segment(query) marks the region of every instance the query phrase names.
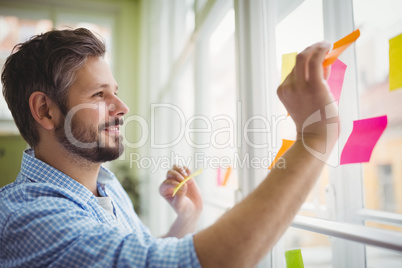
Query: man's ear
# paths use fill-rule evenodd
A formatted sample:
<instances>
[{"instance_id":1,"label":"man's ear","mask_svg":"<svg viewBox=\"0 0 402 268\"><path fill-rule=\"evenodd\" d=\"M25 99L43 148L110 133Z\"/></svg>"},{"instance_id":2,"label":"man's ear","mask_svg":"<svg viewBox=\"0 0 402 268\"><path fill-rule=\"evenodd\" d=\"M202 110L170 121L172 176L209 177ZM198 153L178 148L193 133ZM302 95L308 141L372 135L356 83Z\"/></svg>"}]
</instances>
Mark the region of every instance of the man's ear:
<instances>
[{"instance_id":1,"label":"man's ear","mask_svg":"<svg viewBox=\"0 0 402 268\"><path fill-rule=\"evenodd\" d=\"M44 92L34 91L30 96L29 100L29 104L32 116L37 122L39 124L45 129L50 130L55 127L55 123L58 119L56 118L58 113L58 107Z\"/></svg>"}]
</instances>

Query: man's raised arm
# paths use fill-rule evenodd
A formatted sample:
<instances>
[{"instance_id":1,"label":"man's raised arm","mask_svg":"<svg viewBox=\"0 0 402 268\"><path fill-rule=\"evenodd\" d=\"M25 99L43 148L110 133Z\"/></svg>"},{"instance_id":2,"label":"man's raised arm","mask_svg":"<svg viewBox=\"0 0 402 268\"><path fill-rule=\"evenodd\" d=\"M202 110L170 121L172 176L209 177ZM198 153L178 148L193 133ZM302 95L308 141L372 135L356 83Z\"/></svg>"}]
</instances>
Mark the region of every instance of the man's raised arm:
<instances>
[{"instance_id":1,"label":"man's raised arm","mask_svg":"<svg viewBox=\"0 0 402 268\"><path fill-rule=\"evenodd\" d=\"M194 236L194 244L202 267L250 267L257 264L260 259L272 248L288 227L316 181L325 163L325 159L318 159L311 154L311 149L320 152L334 146L338 137L338 131L332 135L326 135L327 123L339 124L337 108L330 93L325 78L330 70L322 68L325 55L330 50L330 43L320 42L305 49L302 53L298 54L295 67L278 90L277 94L296 124L297 134L297 139L293 146L283 155L285 168L274 167L266 178L251 194L225 214L213 225ZM331 115L330 121L324 120L311 124L305 124L306 120L317 111Z\"/></svg>"}]
</instances>

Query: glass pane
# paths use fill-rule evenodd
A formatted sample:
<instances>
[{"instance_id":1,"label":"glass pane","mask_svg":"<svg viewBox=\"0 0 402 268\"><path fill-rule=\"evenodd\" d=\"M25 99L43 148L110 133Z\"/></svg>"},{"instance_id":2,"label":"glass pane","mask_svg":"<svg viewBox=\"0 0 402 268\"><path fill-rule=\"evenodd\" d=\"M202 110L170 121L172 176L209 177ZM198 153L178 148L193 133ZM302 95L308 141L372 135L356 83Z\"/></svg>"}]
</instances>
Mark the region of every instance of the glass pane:
<instances>
[{"instance_id":1,"label":"glass pane","mask_svg":"<svg viewBox=\"0 0 402 268\"><path fill-rule=\"evenodd\" d=\"M317 268L327 268L332 267L332 255L331 242L328 236L299 229L290 227L288 229L283 237L285 251L295 249L301 249L302 257L303 257L304 267Z\"/></svg>"},{"instance_id":2,"label":"glass pane","mask_svg":"<svg viewBox=\"0 0 402 268\"><path fill-rule=\"evenodd\" d=\"M234 132L234 128L236 121L236 80L235 57L235 37L234 33L235 27L234 14L234 10L230 9L219 24L212 33L209 40L208 71L209 83L207 87L209 89L208 96L208 117L212 127L212 131L209 137L210 143L205 155L202 156L203 160L204 174L208 191L204 193L206 206L204 212L208 222L212 222L216 219L224 212L226 208L233 206L234 202L234 193L238 186L237 177L237 173L234 167L234 161L236 161L236 150Z\"/></svg>"},{"instance_id":3,"label":"glass pane","mask_svg":"<svg viewBox=\"0 0 402 268\"><path fill-rule=\"evenodd\" d=\"M392 251L386 250L376 247L366 246L367 262L367 267L370 268L384 268L382 267L393 268L402 267L402 254Z\"/></svg>"},{"instance_id":4,"label":"glass pane","mask_svg":"<svg viewBox=\"0 0 402 268\"><path fill-rule=\"evenodd\" d=\"M52 28L52 22L46 19L38 20L30 19L26 19L13 16L0 16L0 70L3 66L7 57L10 55L13 48L17 44L26 41L33 36L49 30ZM12 120L11 112L9 110L2 94L1 93L0 100L0 119ZM2 92L2 85L0 82L0 88Z\"/></svg>"},{"instance_id":5,"label":"glass pane","mask_svg":"<svg viewBox=\"0 0 402 268\"><path fill-rule=\"evenodd\" d=\"M188 122L194 115L194 70L193 59L191 56L188 61L184 65L181 72L178 76L177 80L172 88L172 93L167 96L171 101L175 108L177 108L184 118L184 122L181 121L177 114L173 114L173 116L168 116L169 120L169 131L172 132L172 137L178 137L182 129L186 128ZM186 137L179 140L171 149L170 156L174 155L176 160L174 164L189 166L192 172L196 171L193 166L194 162L193 160L194 150L190 143L194 140L191 134L189 138ZM195 178L196 181L203 180L203 174ZM161 133L163 135L167 135L162 133Z\"/></svg>"},{"instance_id":6,"label":"glass pane","mask_svg":"<svg viewBox=\"0 0 402 268\"><path fill-rule=\"evenodd\" d=\"M324 39L323 21L322 4L322 0L306 0L281 21L276 27L276 45L277 53L278 73L281 74L282 55L295 52L300 52L309 45ZM301 210L300 214L322 218L329 218L328 212L326 208L328 177L327 167L325 168L320 178L317 182L315 187L311 192ZM278 125L278 138L293 140L296 138L296 130L292 120L289 116L286 120L281 120ZM282 104L277 112L277 119L280 116L286 116L287 113ZM276 142L275 154L279 150L282 144L281 140Z\"/></svg>"},{"instance_id":7,"label":"glass pane","mask_svg":"<svg viewBox=\"0 0 402 268\"><path fill-rule=\"evenodd\" d=\"M205 6L207 2L207 0L199 0L195 1L195 9L197 13L201 12Z\"/></svg>"},{"instance_id":8,"label":"glass pane","mask_svg":"<svg viewBox=\"0 0 402 268\"><path fill-rule=\"evenodd\" d=\"M186 0L186 4L185 23L185 40L192 34L195 28L195 14L194 9L195 1L193 0Z\"/></svg>"},{"instance_id":9,"label":"glass pane","mask_svg":"<svg viewBox=\"0 0 402 268\"><path fill-rule=\"evenodd\" d=\"M182 71L177 80L177 86L176 90L174 94L176 100L182 111L186 116L188 118L194 115L194 97L195 99L194 92L194 64L193 57L190 57L186 64L183 67Z\"/></svg>"},{"instance_id":10,"label":"glass pane","mask_svg":"<svg viewBox=\"0 0 402 268\"><path fill-rule=\"evenodd\" d=\"M361 37L356 44L356 51L361 119L386 115L388 119L388 125L374 149L369 163L363 163L365 202L365 207L374 210L379 210L394 213L402 213L402 92L402 88L390 92L389 77L389 39L402 33L402 18L399 11L402 10L402 2L397 0L388 0L380 1L354 0L354 9L355 24L361 29ZM389 226L373 223L368 224L389 230Z\"/></svg>"}]
</instances>

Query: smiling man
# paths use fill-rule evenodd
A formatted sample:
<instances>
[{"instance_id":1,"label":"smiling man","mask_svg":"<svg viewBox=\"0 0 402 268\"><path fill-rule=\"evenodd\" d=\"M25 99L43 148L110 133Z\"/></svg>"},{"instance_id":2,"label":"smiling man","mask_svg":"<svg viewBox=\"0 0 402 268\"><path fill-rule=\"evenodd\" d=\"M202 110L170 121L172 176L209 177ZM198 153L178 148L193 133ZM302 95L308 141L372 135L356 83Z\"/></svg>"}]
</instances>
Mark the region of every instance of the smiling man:
<instances>
[{"instance_id":1,"label":"smiling man","mask_svg":"<svg viewBox=\"0 0 402 268\"><path fill-rule=\"evenodd\" d=\"M117 98L118 87L104 59L97 57L89 57L86 61L84 66L76 73L75 81L69 89L68 106L73 107L67 115L62 114L62 119L55 127L55 134L58 142L63 145L68 152L81 157L90 162L103 162L113 160L120 156L123 152L122 139L120 132L120 127L123 123L123 117L128 111L128 107Z\"/></svg>"},{"instance_id":2,"label":"smiling man","mask_svg":"<svg viewBox=\"0 0 402 268\"><path fill-rule=\"evenodd\" d=\"M200 195L195 183L191 184L175 198L166 197L178 214L178 218L164 240L154 238L138 218L127 195L113 174L100 164L118 158L123 152L122 138L120 127L129 109L117 96L118 86L104 58L105 45L87 29L74 30L52 31L36 36L15 48L15 52L7 59L2 75L3 93L21 134L32 148L24 151L21 169L16 181L0 190L0 267L45 267L50 266L67 267L160 266L199 263L194 250L192 236L183 237L193 231L202 206ZM184 169L177 167L169 172L169 180L179 180ZM161 187L161 194L172 189L171 183L169 187Z\"/></svg>"},{"instance_id":3,"label":"smiling man","mask_svg":"<svg viewBox=\"0 0 402 268\"><path fill-rule=\"evenodd\" d=\"M36 157L51 166L68 175L88 188L95 196L99 196L96 186L100 163L116 159L122 154L123 149L119 127L123 122L123 116L128 112L128 108L117 96L117 84L112 75L108 66L103 58L94 55L87 58L76 72L73 82L69 88L64 103L59 104L52 100L45 92L35 91L30 95L29 102L31 114L37 125L40 138L34 146ZM8 87L5 87L6 97L8 92Z\"/></svg>"},{"instance_id":4,"label":"smiling man","mask_svg":"<svg viewBox=\"0 0 402 268\"><path fill-rule=\"evenodd\" d=\"M120 128L129 109L117 96L118 86L104 58L105 50L104 44L88 30L80 28L75 30L54 30L34 37L30 40L17 46L14 53L7 59L2 73L3 93L21 134L31 147L23 153L21 169L15 182L0 189L0 267L200 267L252 267L269 251L286 229L317 179L326 159L317 159L306 150L305 145L316 150L332 147L336 143L337 135L326 135L325 129L328 122L320 121L303 128L303 124L309 116L319 110L324 110L334 116L337 111L325 81L326 73L322 66L325 55L329 49L329 44L321 42L309 47L298 55L295 67L278 90L278 94L295 122L298 133L297 140L284 156L287 165L286 170L274 167L259 187L209 228L192 235L203 206L200 192L194 180L187 181L173 198L172 191L191 172L187 168L175 166L170 170L160 188L160 193L177 213L177 218L164 238L154 238L137 216L127 195L114 175L100 164L118 158L123 151ZM331 120L338 124L339 119L335 116Z\"/></svg>"}]
</instances>

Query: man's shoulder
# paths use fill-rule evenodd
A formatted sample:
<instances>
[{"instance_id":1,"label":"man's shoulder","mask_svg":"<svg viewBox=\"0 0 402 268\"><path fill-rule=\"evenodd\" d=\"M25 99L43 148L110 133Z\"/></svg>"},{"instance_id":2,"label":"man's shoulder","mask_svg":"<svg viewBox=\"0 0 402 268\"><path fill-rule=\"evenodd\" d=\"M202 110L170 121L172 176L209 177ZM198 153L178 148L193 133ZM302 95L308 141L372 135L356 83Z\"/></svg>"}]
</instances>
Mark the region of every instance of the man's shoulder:
<instances>
[{"instance_id":1,"label":"man's shoulder","mask_svg":"<svg viewBox=\"0 0 402 268\"><path fill-rule=\"evenodd\" d=\"M0 205L3 209L0 213L0 218L7 218L10 214L22 212L46 210L52 208L63 207L80 206L79 198L78 198L69 190L50 183L41 183L26 181L23 182L16 179L16 182L10 184L0 189Z\"/></svg>"}]
</instances>

